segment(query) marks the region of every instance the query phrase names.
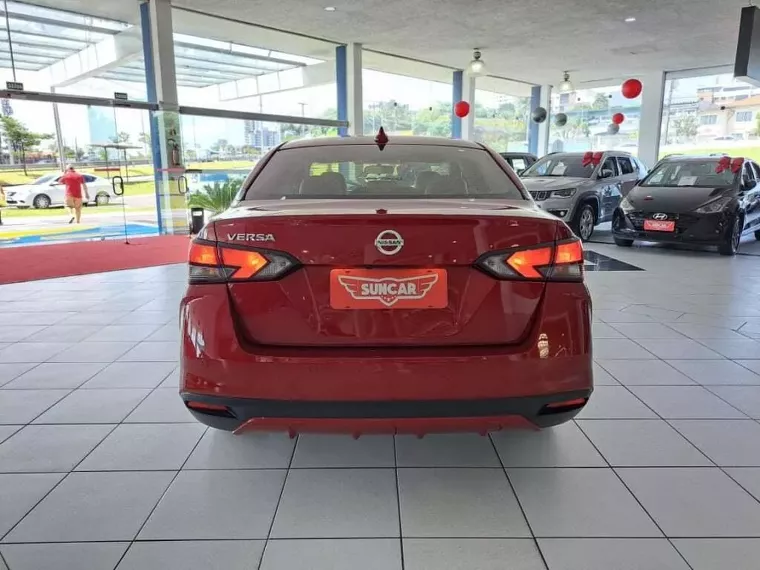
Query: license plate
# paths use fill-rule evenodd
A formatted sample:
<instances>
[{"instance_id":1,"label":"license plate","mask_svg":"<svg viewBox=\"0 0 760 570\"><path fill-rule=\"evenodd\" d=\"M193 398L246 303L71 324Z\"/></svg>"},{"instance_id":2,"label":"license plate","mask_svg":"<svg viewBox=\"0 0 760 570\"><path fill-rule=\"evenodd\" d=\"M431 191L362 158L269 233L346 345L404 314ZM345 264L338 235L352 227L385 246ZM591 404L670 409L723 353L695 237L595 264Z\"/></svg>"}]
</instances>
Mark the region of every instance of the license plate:
<instances>
[{"instance_id":1,"label":"license plate","mask_svg":"<svg viewBox=\"0 0 760 570\"><path fill-rule=\"evenodd\" d=\"M648 219L644 221L644 230L646 231L675 232L675 221L651 220Z\"/></svg>"},{"instance_id":2,"label":"license plate","mask_svg":"<svg viewBox=\"0 0 760 570\"><path fill-rule=\"evenodd\" d=\"M330 274L330 304L333 309L373 310L384 309L444 309L448 304L447 271L442 269L416 269L396 270L374 269L333 269Z\"/></svg>"}]
</instances>

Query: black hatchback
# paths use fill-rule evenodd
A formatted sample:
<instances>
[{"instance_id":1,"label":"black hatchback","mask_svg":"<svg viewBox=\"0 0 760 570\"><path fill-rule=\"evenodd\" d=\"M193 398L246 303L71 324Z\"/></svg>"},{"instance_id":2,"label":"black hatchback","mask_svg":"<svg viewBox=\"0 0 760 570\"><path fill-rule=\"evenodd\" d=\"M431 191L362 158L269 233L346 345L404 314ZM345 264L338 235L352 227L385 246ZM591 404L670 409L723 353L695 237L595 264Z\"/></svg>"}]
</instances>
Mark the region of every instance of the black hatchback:
<instances>
[{"instance_id":1,"label":"black hatchback","mask_svg":"<svg viewBox=\"0 0 760 570\"><path fill-rule=\"evenodd\" d=\"M760 240L760 168L753 160L727 156L679 156L663 158L633 189L620 203L613 215L612 230L615 243L619 246L629 247L637 240L654 242L687 243L716 246L722 255L735 255L742 236L751 232Z\"/></svg>"}]
</instances>

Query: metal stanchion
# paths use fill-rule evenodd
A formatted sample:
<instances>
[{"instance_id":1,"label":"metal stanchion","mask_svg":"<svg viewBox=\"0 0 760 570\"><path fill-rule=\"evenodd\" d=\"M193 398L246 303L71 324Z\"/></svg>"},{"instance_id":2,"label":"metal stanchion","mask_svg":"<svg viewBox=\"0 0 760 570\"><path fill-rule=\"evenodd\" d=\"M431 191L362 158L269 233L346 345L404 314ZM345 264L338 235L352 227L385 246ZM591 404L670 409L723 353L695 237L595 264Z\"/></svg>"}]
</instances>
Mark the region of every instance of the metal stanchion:
<instances>
[{"instance_id":1,"label":"metal stanchion","mask_svg":"<svg viewBox=\"0 0 760 570\"><path fill-rule=\"evenodd\" d=\"M126 213L124 194L124 187L123 178L118 175L111 178L114 195L122 197L122 202L123 220L124 228L125 244L129 244Z\"/></svg>"}]
</instances>

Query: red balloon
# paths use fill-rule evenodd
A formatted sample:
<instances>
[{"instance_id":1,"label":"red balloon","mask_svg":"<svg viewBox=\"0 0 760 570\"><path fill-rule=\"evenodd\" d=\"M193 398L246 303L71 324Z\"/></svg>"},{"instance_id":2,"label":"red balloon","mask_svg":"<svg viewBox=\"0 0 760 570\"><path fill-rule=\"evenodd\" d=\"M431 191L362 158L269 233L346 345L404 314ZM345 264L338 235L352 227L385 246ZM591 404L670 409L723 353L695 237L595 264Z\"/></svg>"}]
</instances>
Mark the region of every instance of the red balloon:
<instances>
[{"instance_id":1,"label":"red balloon","mask_svg":"<svg viewBox=\"0 0 760 570\"><path fill-rule=\"evenodd\" d=\"M465 117L469 114L470 110L470 104L466 101L458 101L454 106L454 112L457 117L461 118Z\"/></svg>"},{"instance_id":2,"label":"red balloon","mask_svg":"<svg viewBox=\"0 0 760 570\"><path fill-rule=\"evenodd\" d=\"M641 94L642 90L642 83L637 79L628 79L622 84L621 91L624 97L629 99L633 99L637 97Z\"/></svg>"},{"instance_id":3,"label":"red balloon","mask_svg":"<svg viewBox=\"0 0 760 570\"><path fill-rule=\"evenodd\" d=\"M619 125L623 123L625 119L625 117L623 113L614 113L612 117L612 123Z\"/></svg>"}]
</instances>

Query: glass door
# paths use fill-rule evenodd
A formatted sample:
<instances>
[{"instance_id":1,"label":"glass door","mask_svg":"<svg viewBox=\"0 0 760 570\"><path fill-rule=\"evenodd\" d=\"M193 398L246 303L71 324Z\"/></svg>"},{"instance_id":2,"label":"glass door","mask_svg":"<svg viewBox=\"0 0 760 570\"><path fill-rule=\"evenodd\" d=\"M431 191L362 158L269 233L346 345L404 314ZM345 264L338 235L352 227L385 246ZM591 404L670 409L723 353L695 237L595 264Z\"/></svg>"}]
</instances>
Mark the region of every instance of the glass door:
<instances>
[{"instance_id":1,"label":"glass door","mask_svg":"<svg viewBox=\"0 0 760 570\"><path fill-rule=\"evenodd\" d=\"M139 109L11 99L3 99L0 106L0 184L4 188L5 197L0 228L0 246L30 245L64 241L118 239L157 234L156 198L150 144L148 111ZM82 175L90 200L84 200L79 224L66 206L66 189L59 179L69 165Z\"/></svg>"}]
</instances>

